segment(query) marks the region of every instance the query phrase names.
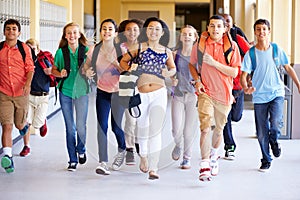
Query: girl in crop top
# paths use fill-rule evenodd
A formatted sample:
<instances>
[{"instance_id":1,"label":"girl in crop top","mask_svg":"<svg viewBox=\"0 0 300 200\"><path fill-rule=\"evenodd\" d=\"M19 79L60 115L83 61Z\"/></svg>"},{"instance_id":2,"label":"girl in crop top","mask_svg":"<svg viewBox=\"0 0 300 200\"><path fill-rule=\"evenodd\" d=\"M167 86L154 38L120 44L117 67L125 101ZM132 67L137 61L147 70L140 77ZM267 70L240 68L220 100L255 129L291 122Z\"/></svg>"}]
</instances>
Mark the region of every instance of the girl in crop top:
<instances>
[{"instance_id":1,"label":"girl in crop top","mask_svg":"<svg viewBox=\"0 0 300 200\"><path fill-rule=\"evenodd\" d=\"M141 42L141 50L139 55L137 50L130 52L133 57L138 56L137 69L130 69L128 63L131 57L128 53L124 55L120 63L121 68L125 70L135 70L139 74L139 78L137 82L138 87L141 97L142 102L140 106L141 111L141 115L137 120L137 137L140 149L140 170L145 173L149 172L149 179L153 180L159 178L158 172L158 165L161 147L161 136L166 114L167 102L167 91L164 79L167 77L173 76L176 72L175 64L173 59L172 52L166 47L169 42L169 31L167 25L161 20L152 16L146 20L139 38Z\"/></svg>"}]
</instances>

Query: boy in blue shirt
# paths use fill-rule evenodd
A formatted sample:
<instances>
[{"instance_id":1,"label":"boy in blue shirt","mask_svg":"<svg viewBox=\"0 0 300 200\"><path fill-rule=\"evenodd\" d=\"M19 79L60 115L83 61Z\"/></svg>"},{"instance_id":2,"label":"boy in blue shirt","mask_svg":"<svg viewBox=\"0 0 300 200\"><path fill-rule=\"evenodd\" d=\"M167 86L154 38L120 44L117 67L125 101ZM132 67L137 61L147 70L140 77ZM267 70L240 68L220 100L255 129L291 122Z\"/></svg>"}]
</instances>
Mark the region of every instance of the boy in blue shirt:
<instances>
[{"instance_id":1,"label":"boy in blue shirt","mask_svg":"<svg viewBox=\"0 0 300 200\"><path fill-rule=\"evenodd\" d=\"M281 154L281 148L278 139L281 133L281 129L283 125L283 109L285 92L283 80L281 80L281 76L274 61L273 54L273 49L274 47L269 40L269 37L271 33L269 20L264 19L258 19L254 25L254 32L257 42L255 46L254 55L253 55L256 62L256 66L251 60L250 51L245 54L241 69L242 73L240 81L245 93L253 95L254 111L255 116L256 132L262 154L260 171L264 172L268 171L271 165L272 158L270 154L269 147L270 146L275 157L279 157ZM278 47L277 50L278 60L278 64L284 67L285 70L292 79L300 93L300 82L293 68L289 64L287 56L283 50ZM247 75L252 73L250 72L254 71L251 82L247 82Z\"/></svg>"}]
</instances>

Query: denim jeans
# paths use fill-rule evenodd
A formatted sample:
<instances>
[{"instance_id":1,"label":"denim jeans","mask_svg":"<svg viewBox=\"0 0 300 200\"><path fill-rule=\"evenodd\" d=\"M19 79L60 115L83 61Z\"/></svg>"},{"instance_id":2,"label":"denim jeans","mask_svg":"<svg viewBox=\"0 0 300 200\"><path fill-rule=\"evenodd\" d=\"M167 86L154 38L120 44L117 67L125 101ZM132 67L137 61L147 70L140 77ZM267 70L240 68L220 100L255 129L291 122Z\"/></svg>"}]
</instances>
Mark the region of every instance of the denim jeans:
<instances>
[{"instance_id":1,"label":"denim jeans","mask_svg":"<svg viewBox=\"0 0 300 200\"><path fill-rule=\"evenodd\" d=\"M225 143L224 149L227 150L231 149L234 150L236 149L236 145L233 137L232 130L232 126L231 122L233 121L236 122L240 121L240 120L242 117L244 102L244 94L243 90L233 90L232 93L235 98L235 103L232 104L232 106L231 110L228 115L227 122L223 130L224 143ZM231 148L233 147L234 149Z\"/></svg>"},{"instance_id":2,"label":"denim jeans","mask_svg":"<svg viewBox=\"0 0 300 200\"><path fill-rule=\"evenodd\" d=\"M59 97L61 107L65 123L66 129L66 136L67 148L69 156L69 163L78 163L77 153L82 154L86 152L86 146L85 148L86 140L86 125L88 109L88 94L75 99L67 96L60 92ZM76 119L75 123L74 116L74 109L75 107ZM77 132L77 141L76 138L76 130Z\"/></svg>"},{"instance_id":3,"label":"denim jeans","mask_svg":"<svg viewBox=\"0 0 300 200\"><path fill-rule=\"evenodd\" d=\"M120 104L118 98L118 93L110 93L97 89L96 106L97 117L98 123L97 130L98 150L99 158L99 162L108 162L108 153L107 138L108 124L109 114L111 110L111 128L115 135L117 142L119 151L125 150L126 148L124 132L121 125L122 123L122 119L125 109Z\"/></svg>"},{"instance_id":4,"label":"denim jeans","mask_svg":"<svg viewBox=\"0 0 300 200\"><path fill-rule=\"evenodd\" d=\"M281 133L281 129L283 126L283 111L284 97L277 97L271 101L267 103L258 104L254 104L255 121L256 127L256 132L261 150L262 154L262 162L271 162L272 160L269 149L269 144L273 144L278 141L277 140Z\"/></svg>"}]
</instances>

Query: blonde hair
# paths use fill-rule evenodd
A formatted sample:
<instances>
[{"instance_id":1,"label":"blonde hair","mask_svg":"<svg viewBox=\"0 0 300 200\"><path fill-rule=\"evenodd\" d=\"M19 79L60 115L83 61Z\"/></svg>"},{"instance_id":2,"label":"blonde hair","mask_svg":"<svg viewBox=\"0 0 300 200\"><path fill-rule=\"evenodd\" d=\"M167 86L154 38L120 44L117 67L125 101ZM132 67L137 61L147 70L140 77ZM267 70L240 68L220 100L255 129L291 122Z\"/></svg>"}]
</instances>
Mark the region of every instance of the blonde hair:
<instances>
[{"instance_id":1,"label":"blonde hair","mask_svg":"<svg viewBox=\"0 0 300 200\"><path fill-rule=\"evenodd\" d=\"M32 38L28 39L25 43L31 45L32 46L36 46L38 51L40 50L40 46L38 41L36 39Z\"/></svg>"},{"instance_id":2,"label":"blonde hair","mask_svg":"<svg viewBox=\"0 0 300 200\"><path fill-rule=\"evenodd\" d=\"M174 50L182 48L182 42L180 41L180 37L183 30L183 29L188 28L192 29L194 33L196 40L195 39L194 43L198 41L199 37L197 30L192 26L187 24L188 25L186 25L182 27L181 27L179 36L178 37L177 44L175 48L174 49Z\"/></svg>"},{"instance_id":3,"label":"blonde hair","mask_svg":"<svg viewBox=\"0 0 300 200\"><path fill-rule=\"evenodd\" d=\"M66 30L68 27L75 26L79 29L80 37L78 42L83 45L86 46L87 46L88 41L84 34L81 32L79 24L74 22L69 22L71 23L66 24L63 29L63 34L60 41L59 46L59 48L61 48L68 45L68 42L66 38L65 39L66 34Z\"/></svg>"}]
</instances>

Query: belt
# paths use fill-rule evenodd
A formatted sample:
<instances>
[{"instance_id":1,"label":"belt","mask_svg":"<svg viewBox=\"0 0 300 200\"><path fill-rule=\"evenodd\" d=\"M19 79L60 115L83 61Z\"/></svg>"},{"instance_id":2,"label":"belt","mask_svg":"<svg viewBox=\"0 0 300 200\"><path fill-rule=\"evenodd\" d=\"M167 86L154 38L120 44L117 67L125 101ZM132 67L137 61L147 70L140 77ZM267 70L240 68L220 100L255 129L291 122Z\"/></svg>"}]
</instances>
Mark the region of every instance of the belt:
<instances>
[{"instance_id":1,"label":"belt","mask_svg":"<svg viewBox=\"0 0 300 200\"><path fill-rule=\"evenodd\" d=\"M34 96L46 96L50 93L46 92L39 92L31 91L30 94Z\"/></svg>"}]
</instances>

